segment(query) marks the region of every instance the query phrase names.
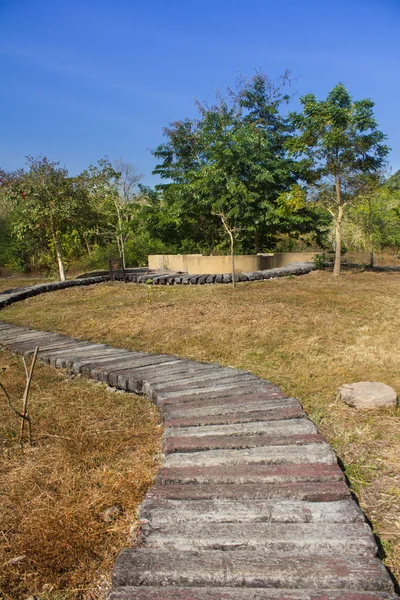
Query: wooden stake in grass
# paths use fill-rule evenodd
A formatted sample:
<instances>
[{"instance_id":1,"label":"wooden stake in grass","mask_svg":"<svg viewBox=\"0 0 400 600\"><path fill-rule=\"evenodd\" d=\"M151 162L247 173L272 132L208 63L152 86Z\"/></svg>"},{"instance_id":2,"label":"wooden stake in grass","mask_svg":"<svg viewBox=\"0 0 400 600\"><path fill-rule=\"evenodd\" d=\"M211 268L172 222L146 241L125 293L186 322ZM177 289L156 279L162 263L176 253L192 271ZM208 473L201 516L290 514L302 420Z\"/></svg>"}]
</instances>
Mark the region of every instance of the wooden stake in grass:
<instances>
[{"instance_id":1,"label":"wooden stake in grass","mask_svg":"<svg viewBox=\"0 0 400 600\"><path fill-rule=\"evenodd\" d=\"M20 431L20 444L23 445L23 440L25 421L28 423L29 437L29 442L32 447L32 433L31 420L28 411L28 400L31 383L39 349L40 348L36 346L29 371L25 359L23 360L26 376L26 383L22 401L23 406L21 414L12 404L8 393L4 385L0 381L0 387L3 391L7 399L9 407L21 418Z\"/></svg>"},{"instance_id":2,"label":"wooden stake in grass","mask_svg":"<svg viewBox=\"0 0 400 600\"><path fill-rule=\"evenodd\" d=\"M23 408L22 412L23 416L20 426L20 443L22 444L24 429L25 421L29 422L28 423L29 433L29 442L32 446L32 439L31 420L28 414L27 409L28 399L31 383L32 377L36 362L38 353L39 347L36 347L34 353L29 371L24 357L23 360L27 379L23 399Z\"/></svg>"},{"instance_id":3,"label":"wooden stake in grass","mask_svg":"<svg viewBox=\"0 0 400 600\"><path fill-rule=\"evenodd\" d=\"M238 230L235 228L230 227L228 222L223 212L219 214L223 225L230 239L230 250L232 266L232 283L234 288L236 284L235 264L234 255L234 235Z\"/></svg>"}]
</instances>

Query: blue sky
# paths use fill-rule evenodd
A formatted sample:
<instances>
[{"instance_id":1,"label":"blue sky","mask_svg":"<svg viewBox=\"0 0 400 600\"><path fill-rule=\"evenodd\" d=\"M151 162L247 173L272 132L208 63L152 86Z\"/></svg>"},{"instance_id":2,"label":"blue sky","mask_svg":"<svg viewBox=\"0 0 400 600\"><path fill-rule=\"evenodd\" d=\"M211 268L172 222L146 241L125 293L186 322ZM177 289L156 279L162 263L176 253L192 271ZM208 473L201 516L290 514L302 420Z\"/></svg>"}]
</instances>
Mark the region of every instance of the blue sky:
<instances>
[{"instance_id":1,"label":"blue sky","mask_svg":"<svg viewBox=\"0 0 400 600\"><path fill-rule=\"evenodd\" d=\"M399 70L400 48L400 0L253 0L249 2L230 0L164 0L95 0L0 0L0 165L7 170L23 166L25 156L43 154L66 165L71 174L76 174L106 154L112 159L123 157L143 173L145 183L151 185L158 182L151 172L156 163L150 151L162 142L162 128L171 121L196 115L193 99L213 101L216 88L234 85L237 74L252 75L258 69L275 78L288 68L295 78L293 108L298 107L297 98L310 91L322 99L339 80L346 85L355 99L370 97L376 102L376 115L392 149L389 159L393 172L400 168Z\"/></svg>"}]
</instances>

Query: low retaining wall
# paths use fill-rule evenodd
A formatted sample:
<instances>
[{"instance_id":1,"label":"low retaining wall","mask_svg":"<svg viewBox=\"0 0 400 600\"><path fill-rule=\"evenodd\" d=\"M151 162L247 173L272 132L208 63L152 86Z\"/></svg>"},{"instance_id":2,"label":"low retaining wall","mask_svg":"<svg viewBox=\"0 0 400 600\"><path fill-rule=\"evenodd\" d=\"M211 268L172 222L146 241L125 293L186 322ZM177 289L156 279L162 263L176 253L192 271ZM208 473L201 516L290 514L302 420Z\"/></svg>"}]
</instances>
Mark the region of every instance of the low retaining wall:
<instances>
[{"instance_id":1,"label":"low retaining wall","mask_svg":"<svg viewBox=\"0 0 400 600\"><path fill-rule=\"evenodd\" d=\"M232 269L230 256L205 256L198 254L189 254L185 255L148 255L148 263L150 269L167 269L177 271L183 271L189 274L225 274L230 273ZM304 252L300 253L281 253L249 255L239 255L235 256L235 267L238 272L253 272L282 267L292 263L312 261L315 252Z\"/></svg>"},{"instance_id":2,"label":"low retaining wall","mask_svg":"<svg viewBox=\"0 0 400 600\"><path fill-rule=\"evenodd\" d=\"M128 275L127 280L134 283L150 283L154 285L198 285L211 284L232 283L232 276L230 273L208 274L208 271L204 274L197 273L195 274L167 272L161 274L157 271L149 272L144 275ZM235 281L239 282L243 282L275 278L289 276L296 276L309 273L316 268L314 263L294 263L278 268L246 272L236 273Z\"/></svg>"}]
</instances>

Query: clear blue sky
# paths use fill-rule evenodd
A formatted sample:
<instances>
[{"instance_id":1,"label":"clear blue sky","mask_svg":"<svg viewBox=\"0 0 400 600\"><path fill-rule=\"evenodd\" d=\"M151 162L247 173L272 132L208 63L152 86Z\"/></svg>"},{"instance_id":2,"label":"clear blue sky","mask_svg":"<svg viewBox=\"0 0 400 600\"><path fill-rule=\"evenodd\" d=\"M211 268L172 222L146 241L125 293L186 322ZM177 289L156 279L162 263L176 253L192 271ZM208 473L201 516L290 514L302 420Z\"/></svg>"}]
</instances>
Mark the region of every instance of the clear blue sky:
<instances>
[{"instance_id":1,"label":"clear blue sky","mask_svg":"<svg viewBox=\"0 0 400 600\"><path fill-rule=\"evenodd\" d=\"M26 155L46 154L51 160L60 160L74 175L106 154L112 159L121 157L135 164L150 185L157 182L151 174L155 161L150 151L162 142L162 128L171 121L196 114L192 98L213 101L215 89L233 85L238 74L253 75L257 69L276 77L289 68L297 79L292 89L300 95L312 92L322 99L339 80L347 86L355 99L370 97L375 101L378 120L393 149L389 159L394 172L400 168L400 125L399 110L400 88L400 0L252 0L248 2L231 0L92 0L0 0L0 165L7 170L22 166Z\"/></svg>"}]
</instances>

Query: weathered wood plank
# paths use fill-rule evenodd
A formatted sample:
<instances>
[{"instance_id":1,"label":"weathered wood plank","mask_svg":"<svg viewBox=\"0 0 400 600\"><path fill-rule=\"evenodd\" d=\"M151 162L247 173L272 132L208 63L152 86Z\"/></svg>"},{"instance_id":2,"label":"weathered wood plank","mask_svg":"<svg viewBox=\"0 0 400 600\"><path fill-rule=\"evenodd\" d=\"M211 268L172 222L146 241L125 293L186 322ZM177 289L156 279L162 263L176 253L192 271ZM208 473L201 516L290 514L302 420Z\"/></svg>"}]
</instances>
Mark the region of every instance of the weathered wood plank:
<instances>
[{"instance_id":1,"label":"weathered wood plank","mask_svg":"<svg viewBox=\"0 0 400 600\"><path fill-rule=\"evenodd\" d=\"M113 574L113 583L115 587L128 585L165 586L210 586L284 588L325 590L323 589L378 591L393 592L393 585L382 563L378 559L364 557L310 556L304 557L300 554L274 557L266 556L263 552L237 551L177 552L143 548L136 550L126 549L121 552L116 561Z\"/></svg>"},{"instance_id":2,"label":"weathered wood plank","mask_svg":"<svg viewBox=\"0 0 400 600\"><path fill-rule=\"evenodd\" d=\"M196 520L185 522L175 522L154 527L149 524L142 526L142 542L147 547L166 549L182 552L200 550L245 550L261 552L272 557L280 553L286 553L324 555L338 555L375 556L377 552L377 547L369 526L365 523L348 524L292 523L230 523L200 522Z\"/></svg>"},{"instance_id":3,"label":"weathered wood plank","mask_svg":"<svg viewBox=\"0 0 400 600\"><path fill-rule=\"evenodd\" d=\"M273 523L310 523L341 524L364 523L365 519L361 510L352 499L346 499L334 502L312 502L285 500L236 500L232 499L194 500L174 500L158 498L156 499L145 499L140 512L141 518L148 520L153 527L158 527L180 523L188 523L194 521L199 524L214 523L260 523L264 522Z\"/></svg>"}]
</instances>

